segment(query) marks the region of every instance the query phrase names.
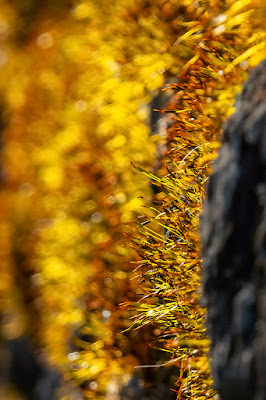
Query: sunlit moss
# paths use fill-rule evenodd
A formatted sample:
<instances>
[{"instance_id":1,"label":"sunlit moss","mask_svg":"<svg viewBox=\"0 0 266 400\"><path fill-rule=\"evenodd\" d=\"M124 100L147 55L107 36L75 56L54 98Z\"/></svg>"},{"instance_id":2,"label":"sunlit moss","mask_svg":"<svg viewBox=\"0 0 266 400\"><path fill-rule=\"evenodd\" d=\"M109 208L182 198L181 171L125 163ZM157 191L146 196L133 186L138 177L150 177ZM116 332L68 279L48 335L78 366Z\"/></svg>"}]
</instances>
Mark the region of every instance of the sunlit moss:
<instances>
[{"instance_id":1,"label":"sunlit moss","mask_svg":"<svg viewBox=\"0 0 266 400\"><path fill-rule=\"evenodd\" d=\"M180 376L176 390L178 399L208 399L219 398L211 386L212 382L208 361L208 350L209 344L205 330L205 310L201 308L199 301L200 291L200 271L201 267L198 225L205 184L210 172L211 161L215 158L221 132L222 123L233 111L235 98L247 76L247 67L256 65L265 55L266 43L262 32L263 23L258 26L257 21L253 19L254 10L243 8L254 5L248 1L226 2L212 1L189 5L182 15L181 25L188 27L187 31L179 36L174 45L182 53L187 51L188 59L181 69L173 88L176 94L168 108L176 115L173 124L169 130L166 145L168 150L164 156L162 165L157 176L138 167L159 185L161 192L155 198L154 206L147 207L138 228L139 235L134 240L135 247L141 258L137 272L143 295L137 307L133 328L151 324L160 330L161 334L154 337L154 346L169 354L169 361L180 368Z\"/></svg>"}]
</instances>

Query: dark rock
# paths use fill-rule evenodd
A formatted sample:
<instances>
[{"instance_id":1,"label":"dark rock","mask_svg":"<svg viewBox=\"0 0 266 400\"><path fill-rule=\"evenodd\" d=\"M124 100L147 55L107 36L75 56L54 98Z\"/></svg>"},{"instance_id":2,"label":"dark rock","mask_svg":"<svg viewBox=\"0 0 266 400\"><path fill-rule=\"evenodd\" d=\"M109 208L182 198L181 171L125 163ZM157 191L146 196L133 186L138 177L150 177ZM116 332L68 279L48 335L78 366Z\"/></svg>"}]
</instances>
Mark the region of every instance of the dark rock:
<instances>
[{"instance_id":1,"label":"dark rock","mask_svg":"<svg viewBox=\"0 0 266 400\"><path fill-rule=\"evenodd\" d=\"M213 172L208 183L206 198L201 219L201 232L203 263L202 277L203 295L202 301L207 308L207 328L211 341L210 358L215 387L223 400L266 400L266 337L265 333L266 323L266 59L249 73L250 74L236 103L236 110L226 124L219 155L213 166Z\"/></svg>"},{"instance_id":2,"label":"dark rock","mask_svg":"<svg viewBox=\"0 0 266 400\"><path fill-rule=\"evenodd\" d=\"M146 368L145 372L141 374L136 374L132 375L127 383L122 386L119 392L118 400L162 400L166 399L171 400L176 400L176 393L170 390L171 387L174 387L175 383L178 378L178 374L179 372L177 367L165 367L154 367Z\"/></svg>"},{"instance_id":3,"label":"dark rock","mask_svg":"<svg viewBox=\"0 0 266 400\"><path fill-rule=\"evenodd\" d=\"M47 364L41 361L34 350L32 345L29 339L25 337L18 337L18 338L8 341L7 345L9 349L10 357L10 380L19 392L24 395L26 400L52 400L56 398L56 391L60 385L61 381L61 374L57 371Z\"/></svg>"},{"instance_id":4,"label":"dark rock","mask_svg":"<svg viewBox=\"0 0 266 400\"><path fill-rule=\"evenodd\" d=\"M176 81L174 80L169 80L164 86L159 89L158 93L154 96L149 104L149 120L150 136L158 135L158 140L156 148L156 155L154 164L152 170L152 172L156 175L161 168L164 157L167 150L166 143L167 130L173 125L174 119L174 113L166 111L174 95L174 91L172 90L170 85ZM152 180L151 184L151 188L154 195L155 195L161 192L161 187L159 186Z\"/></svg>"}]
</instances>

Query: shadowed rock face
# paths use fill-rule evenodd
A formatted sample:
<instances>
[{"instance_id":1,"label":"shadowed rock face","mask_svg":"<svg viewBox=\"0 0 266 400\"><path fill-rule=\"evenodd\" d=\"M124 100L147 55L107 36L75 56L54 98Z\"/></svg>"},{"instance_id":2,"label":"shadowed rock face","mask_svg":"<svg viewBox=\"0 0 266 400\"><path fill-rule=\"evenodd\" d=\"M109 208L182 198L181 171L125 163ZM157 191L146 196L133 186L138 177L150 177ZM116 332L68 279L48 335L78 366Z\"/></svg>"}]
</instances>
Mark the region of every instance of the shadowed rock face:
<instances>
[{"instance_id":1,"label":"shadowed rock face","mask_svg":"<svg viewBox=\"0 0 266 400\"><path fill-rule=\"evenodd\" d=\"M19 392L24 396L26 400L56 400L56 391L61 383L61 374L39 358L34 350L30 340L26 337L21 336L21 337L15 339L9 340L6 344L9 355L9 365L4 365L8 369L9 367L10 381Z\"/></svg>"},{"instance_id":2,"label":"shadowed rock face","mask_svg":"<svg viewBox=\"0 0 266 400\"><path fill-rule=\"evenodd\" d=\"M212 342L210 353L214 385L223 400L266 400L266 394L266 59L250 72L250 74L236 103L236 111L226 123L219 155L213 166L213 172L208 183L206 198L201 219L201 232L203 263L202 277L203 295L203 302L207 309L207 329Z\"/></svg>"}]
</instances>

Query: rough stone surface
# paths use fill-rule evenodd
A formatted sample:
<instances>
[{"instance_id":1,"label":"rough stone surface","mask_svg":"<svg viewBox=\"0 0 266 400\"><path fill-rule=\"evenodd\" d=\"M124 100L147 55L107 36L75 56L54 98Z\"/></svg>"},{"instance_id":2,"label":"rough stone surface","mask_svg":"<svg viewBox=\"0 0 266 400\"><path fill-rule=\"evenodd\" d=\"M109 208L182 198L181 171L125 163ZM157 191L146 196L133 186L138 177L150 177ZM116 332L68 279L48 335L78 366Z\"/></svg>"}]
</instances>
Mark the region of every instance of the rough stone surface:
<instances>
[{"instance_id":1,"label":"rough stone surface","mask_svg":"<svg viewBox=\"0 0 266 400\"><path fill-rule=\"evenodd\" d=\"M207 308L207 328L211 341L211 365L215 386L223 400L266 400L266 394L266 59L252 70L236 103L236 111L225 125L223 139L218 158L214 163L213 172L208 182L207 195L201 219L201 232L203 263L202 277L203 295L203 303Z\"/></svg>"}]
</instances>

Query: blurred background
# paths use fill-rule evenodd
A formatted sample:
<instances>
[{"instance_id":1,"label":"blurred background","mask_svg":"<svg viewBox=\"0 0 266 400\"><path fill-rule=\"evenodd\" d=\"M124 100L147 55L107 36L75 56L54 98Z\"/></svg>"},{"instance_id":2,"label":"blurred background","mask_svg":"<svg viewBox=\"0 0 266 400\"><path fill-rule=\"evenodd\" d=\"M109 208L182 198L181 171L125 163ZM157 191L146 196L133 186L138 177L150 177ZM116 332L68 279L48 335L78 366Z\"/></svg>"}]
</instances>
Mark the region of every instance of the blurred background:
<instances>
[{"instance_id":1,"label":"blurred background","mask_svg":"<svg viewBox=\"0 0 266 400\"><path fill-rule=\"evenodd\" d=\"M150 356L145 361L150 334L120 333L130 326L130 312L118 304L136 300L135 285L132 275L135 253L123 244L128 223L140 214L141 197L150 196L150 189L145 177L133 168L132 163L148 167L153 165L158 135L150 139L150 102L162 85L177 73L178 66L174 58L172 46L176 39L174 23L176 8L170 1L107 1L31 0L0 1L0 92L1 178L0 211L1 237L0 243L1 265L0 297L1 337L1 399L102 398L108 391L110 399L117 397L117 381L128 381L133 365L152 362ZM63 387L62 380L82 387L83 394L77 389ZM112 383L106 387L112 375Z\"/></svg>"}]
</instances>

